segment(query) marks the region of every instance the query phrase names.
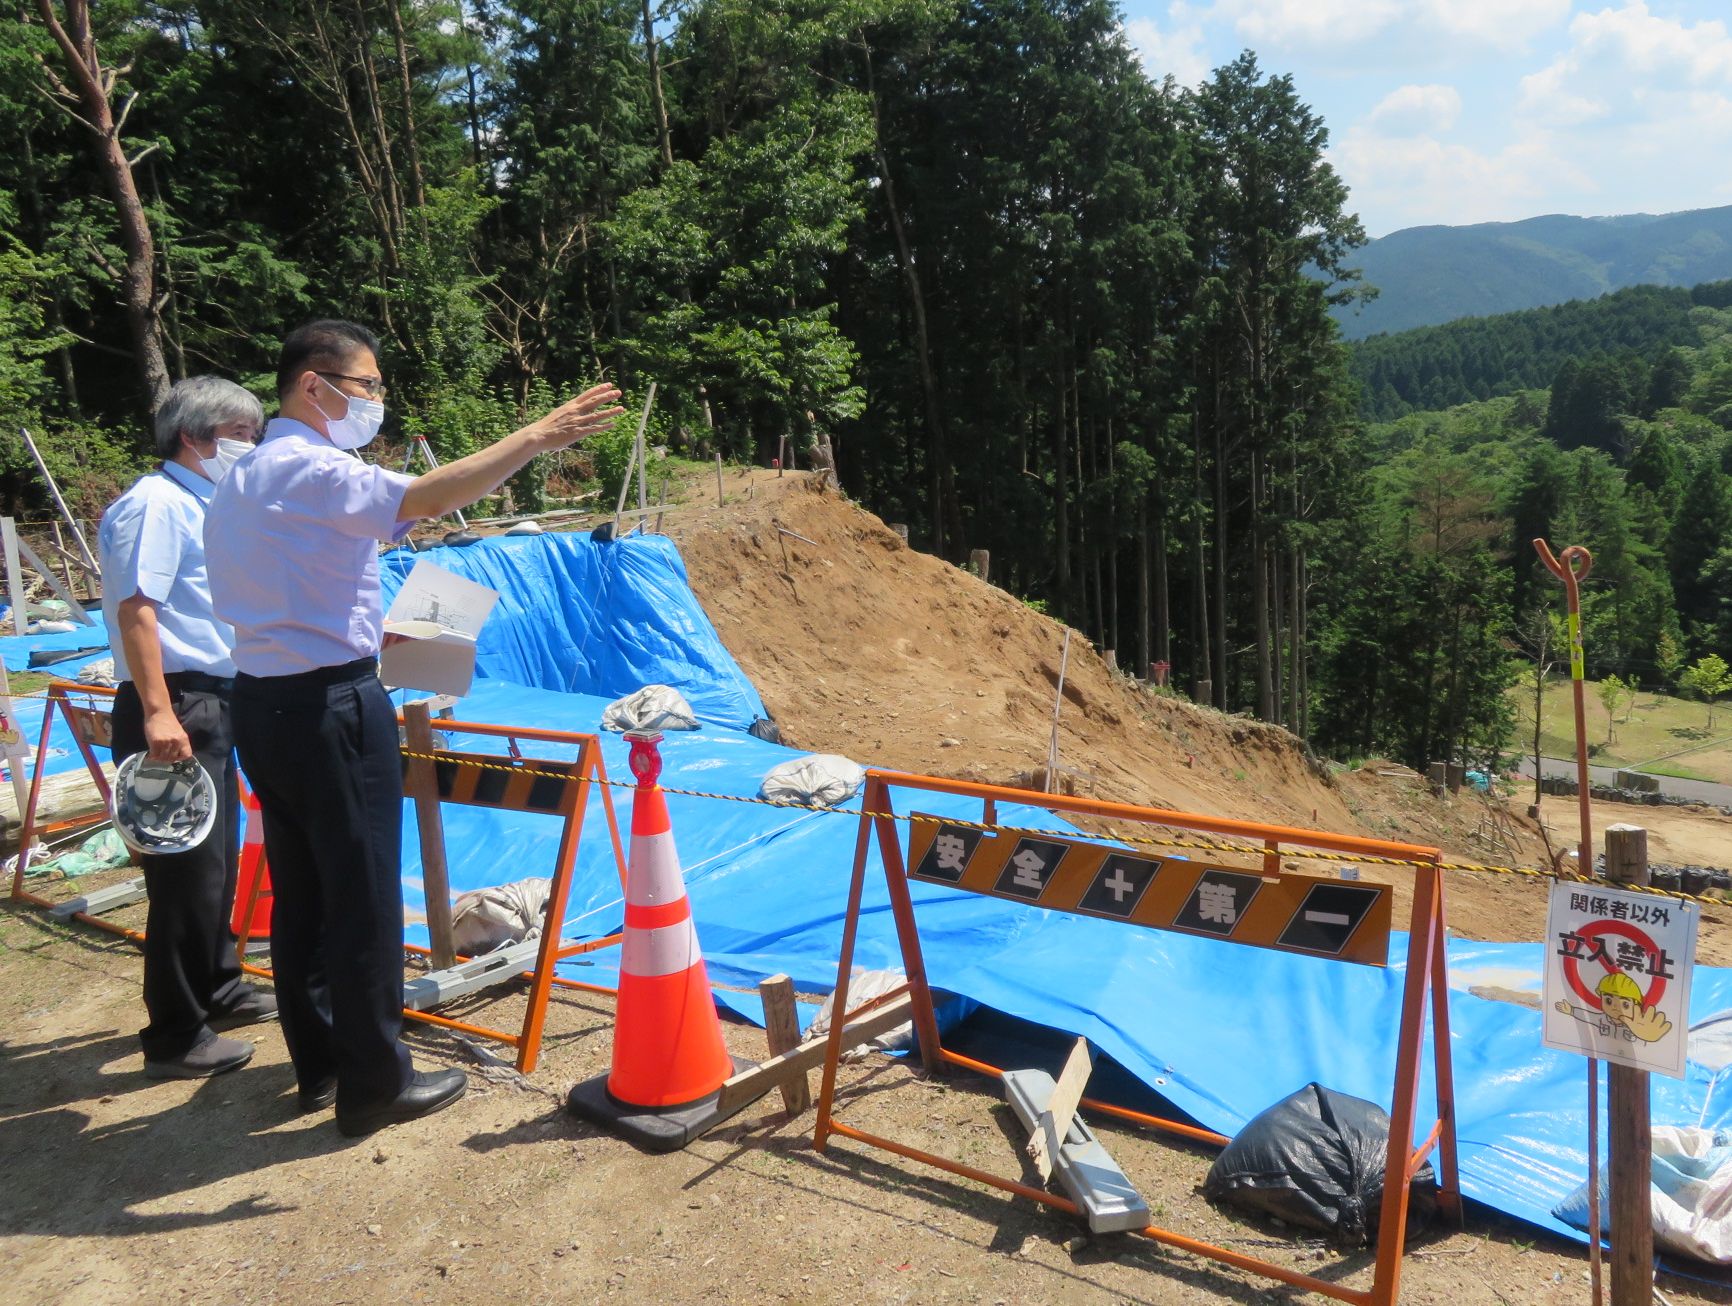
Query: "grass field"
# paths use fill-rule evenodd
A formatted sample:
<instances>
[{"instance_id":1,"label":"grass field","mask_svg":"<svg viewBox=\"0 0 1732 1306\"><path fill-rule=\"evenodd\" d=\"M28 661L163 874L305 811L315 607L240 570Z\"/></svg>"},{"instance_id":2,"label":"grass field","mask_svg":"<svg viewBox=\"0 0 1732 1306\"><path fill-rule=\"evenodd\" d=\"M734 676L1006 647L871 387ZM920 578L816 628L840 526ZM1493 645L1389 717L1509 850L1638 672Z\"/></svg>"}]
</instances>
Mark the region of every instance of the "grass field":
<instances>
[{"instance_id":1,"label":"grass field","mask_svg":"<svg viewBox=\"0 0 1732 1306\"><path fill-rule=\"evenodd\" d=\"M1614 723L1597 697L1598 681L1586 681L1586 723L1592 763L1681 778L1732 784L1732 700L1715 705L1711 731L1706 703L1644 692L1621 703ZM1540 750L1550 756L1573 758L1575 750L1572 689L1569 680L1556 680L1545 687ZM1518 710L1517 750L1525 752L1532 748L1532 686L1511 691Z\"/></svg>"}]
</instances>

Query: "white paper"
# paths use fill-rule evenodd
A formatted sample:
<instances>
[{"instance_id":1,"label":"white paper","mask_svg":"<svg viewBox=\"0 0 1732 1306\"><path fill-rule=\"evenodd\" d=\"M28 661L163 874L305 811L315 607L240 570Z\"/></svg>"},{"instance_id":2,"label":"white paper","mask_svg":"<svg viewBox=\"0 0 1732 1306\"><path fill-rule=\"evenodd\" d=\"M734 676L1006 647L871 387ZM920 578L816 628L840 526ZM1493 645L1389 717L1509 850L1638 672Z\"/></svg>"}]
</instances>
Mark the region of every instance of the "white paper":
<instances>
[{"instance_id":1,"label":"white paper","mask_svg":"<svg viewBox=\"0 0 1732 1306\"><path fill-rule=\"evenodd\" d=\"M1548 916L1543 1005L1543 1045L1679 1078L1684 1077L1691 983L1699 908L1680 899L1615 889L1603 884L1559 880L1553 883Z\"/></svg>"},{"instance_id":2,"label":"white paper","mask_svg":"<svg viewBox=\"0 0 1732 1306\"><path fill-rule=\"evenodd\" d=\"M474 675L477 637L499 598L497 592L423 560L418 561L395 598L383 624L387 643L381 654L381 676L387 685L461 696L467 693Z\"/></svg>"}]
</instances>

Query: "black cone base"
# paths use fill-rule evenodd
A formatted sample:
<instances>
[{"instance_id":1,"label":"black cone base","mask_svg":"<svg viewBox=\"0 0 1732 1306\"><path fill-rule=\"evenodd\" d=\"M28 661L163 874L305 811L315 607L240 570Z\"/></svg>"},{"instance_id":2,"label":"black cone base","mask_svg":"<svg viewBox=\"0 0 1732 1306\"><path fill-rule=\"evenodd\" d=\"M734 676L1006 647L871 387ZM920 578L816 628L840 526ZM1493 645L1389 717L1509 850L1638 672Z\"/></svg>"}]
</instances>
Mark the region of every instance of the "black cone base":
<instances>
[{"instance_id":1,"label":"black cone base","mask_svg":"<svg viewBox=\"0 0 1732 1306\"><path fill-rule=\"evenodd\" d=\"M661 1153L679 1150L757 1099L748 1099L724 1114L718 1108L719 1091L691 1103L671 1108L652 1108L620 1103L607 1090L608 1073L575 1084L567 1095L566 1108L571 1114L599 1125L647 1151ZM736 1073L757 1064L747 1060L733 1058Z\"/></svg>"}]
</instances>

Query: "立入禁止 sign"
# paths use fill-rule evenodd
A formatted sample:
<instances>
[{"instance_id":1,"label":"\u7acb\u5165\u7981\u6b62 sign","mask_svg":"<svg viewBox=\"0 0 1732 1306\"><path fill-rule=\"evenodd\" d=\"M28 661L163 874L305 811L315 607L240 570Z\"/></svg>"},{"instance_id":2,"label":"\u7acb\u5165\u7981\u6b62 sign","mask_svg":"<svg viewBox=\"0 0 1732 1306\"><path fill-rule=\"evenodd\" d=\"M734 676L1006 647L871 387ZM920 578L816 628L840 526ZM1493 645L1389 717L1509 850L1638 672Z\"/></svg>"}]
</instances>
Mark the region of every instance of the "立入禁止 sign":
<instances>
[{"instance_id":1,"label":"\u7acb\u5165\u7981\u6b62 sign","mask_svg":"<svg viewBox=\"0 0 1732 1306\"><path fill-rule=\"evenodd\" d=\"M1552 886L1547 925L1543 1009L1543 1041L1545 1046L1680 1078L1684 1076L1691 981L1698 916L1697 906L1682 900L1560 880Z\"/></svg>"}]
</instances>

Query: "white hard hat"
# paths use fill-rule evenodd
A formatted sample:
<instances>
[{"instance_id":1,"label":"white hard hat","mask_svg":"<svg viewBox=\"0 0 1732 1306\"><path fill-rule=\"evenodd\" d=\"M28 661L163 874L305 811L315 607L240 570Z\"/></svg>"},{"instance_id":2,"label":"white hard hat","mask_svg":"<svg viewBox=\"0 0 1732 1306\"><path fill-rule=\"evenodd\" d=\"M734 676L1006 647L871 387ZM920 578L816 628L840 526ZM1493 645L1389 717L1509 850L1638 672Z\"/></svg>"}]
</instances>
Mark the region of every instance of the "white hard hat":
<instances>
[{"instance_id":1,"label":"white hard hat","mask_svg":"<svg viewBox=\"0 0 1732 1306\"><path fill-rule=\"evenodd\" d=\"M143 751L125 758L117 769L112 801L112 814L117 832L133 852L148 855L172 855L196 848L208 837L215 823L217 791L208 773L195 757L176 763L153 761Z\"/></svg>"}]
</instances>

